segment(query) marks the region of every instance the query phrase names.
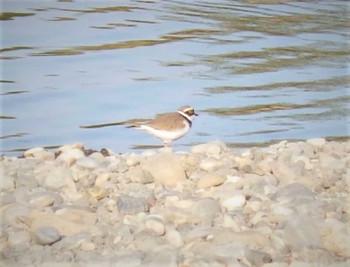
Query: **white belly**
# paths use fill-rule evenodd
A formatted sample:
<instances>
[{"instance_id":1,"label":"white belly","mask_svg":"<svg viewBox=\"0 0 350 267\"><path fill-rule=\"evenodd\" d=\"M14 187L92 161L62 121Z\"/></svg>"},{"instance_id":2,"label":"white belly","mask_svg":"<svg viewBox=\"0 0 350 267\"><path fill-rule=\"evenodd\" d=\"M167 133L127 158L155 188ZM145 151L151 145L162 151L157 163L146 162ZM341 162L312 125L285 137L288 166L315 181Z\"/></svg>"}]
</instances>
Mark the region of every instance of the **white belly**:
<instances>
[{"instance_id":1,"label":"white belly","mask_svg":"<svg viewBox=\"0 0 350 267\"><path fill-rule=\"evenodd\" d=\"M165 142L170 142L179 138L183 136L190 130L190 126L186 123L184 123L184 127L176 130L174 131L170 131L160 130L154 129L146 125L142 125L141 124L140 129L144 130L150 134L164 141Z\"/></svg>"}]
</instances>

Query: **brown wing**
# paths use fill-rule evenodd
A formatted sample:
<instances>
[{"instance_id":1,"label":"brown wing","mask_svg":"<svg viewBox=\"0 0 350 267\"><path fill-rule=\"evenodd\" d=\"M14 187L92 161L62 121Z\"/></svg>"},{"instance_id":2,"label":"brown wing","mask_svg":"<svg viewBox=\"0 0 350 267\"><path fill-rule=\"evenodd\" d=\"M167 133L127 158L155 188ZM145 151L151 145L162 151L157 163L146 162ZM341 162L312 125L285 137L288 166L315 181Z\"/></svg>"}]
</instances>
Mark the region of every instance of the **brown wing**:
<instances>
[{"instance_id":1,"label":"brown wing","mask_svg":"<svg viewBox=\"0 0 350 267\"><path fill-rule=\"evenodd\" d=\"M169 131L178 128L180 124L182 128L183 126L183 122L184 118L178 113L163 113L165 114L160 114L155 117L155 119L149 121L145 124L154 128L160 130L160 129Z\"/></svg>"}]
</instances>

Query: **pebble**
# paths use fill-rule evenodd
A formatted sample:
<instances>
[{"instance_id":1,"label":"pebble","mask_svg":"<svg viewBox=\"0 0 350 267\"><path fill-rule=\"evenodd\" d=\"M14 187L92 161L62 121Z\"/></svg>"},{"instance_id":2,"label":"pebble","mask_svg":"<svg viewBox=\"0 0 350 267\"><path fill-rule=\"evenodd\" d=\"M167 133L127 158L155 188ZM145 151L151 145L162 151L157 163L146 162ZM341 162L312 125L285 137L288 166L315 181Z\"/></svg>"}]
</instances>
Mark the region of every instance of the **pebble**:
<instances>
[{"instance_id":1,"label":"pebble","mask_svg":"<svg viewBox=\"0 0 350 267\"><path fill-rule=\"evenodd\" d=\"M196 186L201 189L208 188L213 186L217 186L222 184L225 182L226 178L221 175L205 174L206 175L202 175L197 182Z\"/></svg>"},{"instance_id":2,"label":"pebble","mask_svg":"<svg viewBox=\"0 0 350 267\"><path fill-rule=\"evenodd\" d=\"M1 179L0 186L0 190L9 191L13 191L15 187L15 178L12 176L6 174L1 170L0 169L1 174L0 172Z\"/></svg>"},{"instance_id":3,"label":"pebble","mask_svg":"<svg viewBox=\"0 0 350 267\"><path fill-rule=\"evenodd\" d=\"M98 167L98 163L97 162L93 157L93 155L89 156L91 157L81 157L76 160L75 164L80 167L88 170L92 170Z\"/></svg>"},{"instance_id":4,"label":"pebble","mask_svg":"<svg viewBox=\"0 0 350 267\"><path fill-rule=\"evenodd\" d=\"M228 210L229 211L235 210L243 207L246 203L246 199L245 195L241 194L237 194L237 195L231 197L227 199L222 202L222 207Z\"/></svg>"},{"instance_id":5,"label":"pebble","mask_svg":"<svg viewBox=\"0 0 350 267\"><path fill-rule=\"evenodd\" d=\"M212 172L217 170L223 166L223 165L222 161L219 160L212 157L210 157L205 159L200 162L199 167L204 171L208 172Z\"/></svg>"},{"instance_id":6,"label":"pebble","mask_svg":"<svg viewBox=\"0 0 350 267\"><path fill-rule=\"evenodd\" d=\"M38 227L38 228L34 230L33 235L35 240L37 244L42 245L51 245L61 239L61 236L59 232L55 227L49 226L41 226L43 227Z\"/></svg>"},{"instance_id":7,"label":"pebble","mask_svg":"<svg viewBox=\"0 0 350 267\"><path fill-rule=\"evenodd\" d=\"M29 245L31 240L31 236L30 235L27 231L23 230L19 230L21 231L9 232L8 235L8 242L9 246L14 247L20 245L30 246Z\"/></svg>"},{"instance_id":8,"label":"pebble","mask_svg":"<svg viewBox=\"0 0 350 267\"><path fill-rule=\"evenodd\" d=\"M158 182L168 186L175 186L181 183L187 179L186 174L180 159L175 155L171 153L161 153L159 154L152 155L142 162L142 168L147 171L151 173L154 178L154 182Z\"/></svg>"},{"instance_id":9,"label":"pebble","mask_svg":"<svg viewBox=\"0 0 350 267\"><path fill-rule=\"evenodd\" d=\"M150 208L148 201L144 198L135 197L131 196L120 196L117 202L117 206L120 213L123 214L133 214L141 212L145 212L149 211L149 206Z\"/></svg>"},{"instance_id":10,"label":"pebble","mask_svg":"<svg viewBox=\"0 0 350 267\"><path fill-rule=\"evenodd\" d=\"M85 148L79 143L60 147L55 153L44 148L34 148L24 152L24 157L0 156L0 212L1 222L0 249L2 253L2 263L7 266L71 267L76 266L178 266L241 266L285 267L319 266L344 267L350 264L349 222L350 218L349 191L350 141L338 142L329 142L322 138L314 138L306 141L294 142L283 141L265 148L252 148L246 151L231 150L220 141L197 145L186 151L173 152L169 149L149 150L142 153L118 154L106 149L100 152Z\"/></svg>"},{"instance_id":11,"label":"pebble","mask_svg":"<svg viewBox=\"0 0 350 267\"><path fill-rule=\"evenodd\" d=\"M165 234L165 230L164 219L162 216L151 215L146 218L146 223L145 221L146 228L152 230L157 234L161 236Z\"/></svg>"},{"instance_id":12,"label":"pebble","mask_svg":"<svg viewBox=\"0 0 350 267\"><path fill-rule=\"evenodd\" d=\"M323 138L314 138L312 139L308 139L306 142L316 147L321 147L325 145L326 144L326 140Z\"/></svg>"}]
</instances>

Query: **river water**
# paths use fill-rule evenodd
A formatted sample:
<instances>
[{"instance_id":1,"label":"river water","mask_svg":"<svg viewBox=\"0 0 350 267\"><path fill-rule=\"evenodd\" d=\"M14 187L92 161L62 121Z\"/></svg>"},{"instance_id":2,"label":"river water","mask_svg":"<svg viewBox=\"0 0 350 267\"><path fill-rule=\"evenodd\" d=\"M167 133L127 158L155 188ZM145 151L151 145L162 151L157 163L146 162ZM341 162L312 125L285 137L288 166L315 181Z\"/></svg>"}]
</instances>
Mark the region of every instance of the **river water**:
<instances>
[{"instance_id":1,"label":"river water","mask_svg":"<svg viewBox=\"0 0 350 267\"><path fill-rule=\"evenodd\" d=\"M28 1L4 0L1 4L1 120L1 153L9 153L37 146L53 147L68 143L81 142L87 147L97 149L107 147L116 152L129 152L160 145L160 141L140 131L119 126L86 128L82 127L123 121L138 118L151 118L157 113L172 111L185 104L192 105L200 115L195 118L191 132L173 143L175 150L186 149L190 145L216 140L224 141L233 148L260 146L285 140L294 140L318 137L333 139L348 139L349 121L347 117L349 110L349 21L347 1L300 1L254 0L238 1L212 0L184 1Z\"/></svg>"}]
</instances>

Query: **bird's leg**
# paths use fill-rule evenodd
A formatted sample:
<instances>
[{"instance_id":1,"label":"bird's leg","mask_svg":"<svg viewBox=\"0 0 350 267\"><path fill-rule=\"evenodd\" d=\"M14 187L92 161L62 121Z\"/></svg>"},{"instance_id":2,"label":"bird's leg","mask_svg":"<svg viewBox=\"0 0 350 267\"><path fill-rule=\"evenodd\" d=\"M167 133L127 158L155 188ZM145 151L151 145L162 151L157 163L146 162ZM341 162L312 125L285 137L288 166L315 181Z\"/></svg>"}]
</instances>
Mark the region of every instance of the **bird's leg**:
<instances>
[{"instance_id":1,"label":"bird's leg","mask_svg":"<svg viewBox=\"0 0 350 267\"><path fill-rule=\"evenodd\" d=\"M172 145L170 141L164 141L164 145L166 148L171 147L172 147Z\"/></svg>"}]
</instances>

